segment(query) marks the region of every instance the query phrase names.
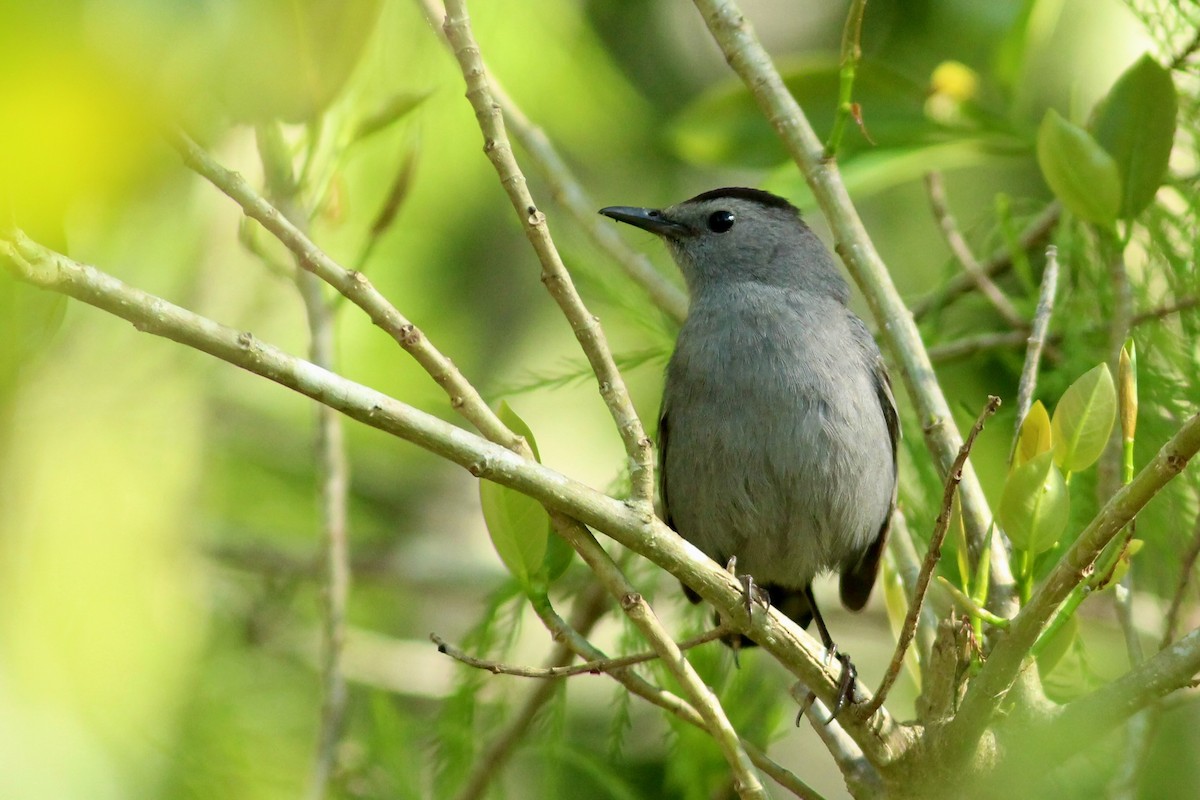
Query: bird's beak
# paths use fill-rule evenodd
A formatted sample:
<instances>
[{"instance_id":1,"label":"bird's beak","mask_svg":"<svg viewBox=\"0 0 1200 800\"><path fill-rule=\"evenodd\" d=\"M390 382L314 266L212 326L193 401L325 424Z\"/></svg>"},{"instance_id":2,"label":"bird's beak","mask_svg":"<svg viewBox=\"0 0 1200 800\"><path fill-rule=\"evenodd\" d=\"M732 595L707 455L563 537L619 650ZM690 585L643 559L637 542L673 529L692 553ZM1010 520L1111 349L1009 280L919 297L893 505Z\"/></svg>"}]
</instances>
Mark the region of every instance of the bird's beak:
<instances>
[{"instance_id":1,"label":"bird's beak","mask_svg":"<svg viewBox=\"0 0 1200 800\"><path fill-rule=\"evenodd\" d=\"M614 206L601 209L599 213L612 219L638 227L664 237L679 238L692 234L687 226L671 220L664 216L661 210L633 207Z\"/></svg>"}]
</instances>

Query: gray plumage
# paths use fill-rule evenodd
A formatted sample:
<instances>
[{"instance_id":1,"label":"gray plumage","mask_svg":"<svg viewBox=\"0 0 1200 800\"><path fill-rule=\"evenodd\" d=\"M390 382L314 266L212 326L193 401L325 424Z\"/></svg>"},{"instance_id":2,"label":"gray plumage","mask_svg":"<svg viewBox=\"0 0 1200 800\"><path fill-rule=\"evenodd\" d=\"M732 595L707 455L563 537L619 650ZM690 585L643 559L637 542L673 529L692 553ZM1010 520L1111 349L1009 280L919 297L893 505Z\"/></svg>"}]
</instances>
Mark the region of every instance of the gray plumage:
<instances>
[{"instance_id":1,"label":"gray plumage","mask_svg":"<svg viewBox=\"0 0 1200 800\"><path fill-rule=\"evenodd\" d=\"M734 555L739 573L749 575L769 592L772 602L803 626L810 622L811 579L827 570L839 572L842 603L855 611L865 604L874 581L895 498L898 422L888 377L877 347L862 321L847 306L849 290L827 250L787 201L756 189L718 189L662 210L616 207L600 212L661 235L686 279L692 303L666 372L659 436L663 518L678 532L723 566Z\"/></svg>"}]
</instances>

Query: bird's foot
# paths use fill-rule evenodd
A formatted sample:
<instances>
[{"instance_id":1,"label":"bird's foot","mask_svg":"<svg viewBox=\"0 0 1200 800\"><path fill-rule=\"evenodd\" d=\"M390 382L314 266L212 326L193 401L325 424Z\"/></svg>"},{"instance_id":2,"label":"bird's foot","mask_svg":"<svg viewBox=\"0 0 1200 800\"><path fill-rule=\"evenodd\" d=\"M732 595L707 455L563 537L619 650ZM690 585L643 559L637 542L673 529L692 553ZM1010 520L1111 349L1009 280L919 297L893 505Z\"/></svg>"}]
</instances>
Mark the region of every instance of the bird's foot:
<instances>
[{"instance_id":1,"label":"bird's foot","mask_svg":"<svg viewBox=\"0 0 1200 800\"><path fill-rule=\"evenodd\" d=\"M736 568L737 564L737 556L731 556L727 563L726 570L742 585L746 615L746 625L747 629L753 626L753 605L756 601L766 609L770 608L771 603L769 594L758 586L750 574L739 575ZM734 634L726 640L733 652L735 666L740 667L740 651L743 646L754 646L753 641L741 634Z\"/></svg>"},{"instance_id":2,"label":"bird's foot","mask_svg":"<svg viewBox=\"0 0 1200 800\"><path fill-rule=\"evenodd\" d=\"M857 702L855 695L855 682L857 678L857 670L848 654L838 652L836 646L827 649L824 661L827 666L835 658L841 665L836 694L829 718L823 723L827 725L832 723L847 706ZM795 725L799 726L805 714L811 707L817 698L814 692L808 690L797 714Z\"/></svg>"},{"instance_id":3,"label":"bird's foot","mask_svg":"<svg viewBox=\"0 0 1200 800\"><path fill-rule=\"evenodd\" d=\"M842 664L838 682L837 693L830 717L826 724L832 722L848 705L852 705L855 701L854 693L857 676L857 670L848 654L837 652L836 647L830 648L832 656Z\"/></svg>"}]
</instances>

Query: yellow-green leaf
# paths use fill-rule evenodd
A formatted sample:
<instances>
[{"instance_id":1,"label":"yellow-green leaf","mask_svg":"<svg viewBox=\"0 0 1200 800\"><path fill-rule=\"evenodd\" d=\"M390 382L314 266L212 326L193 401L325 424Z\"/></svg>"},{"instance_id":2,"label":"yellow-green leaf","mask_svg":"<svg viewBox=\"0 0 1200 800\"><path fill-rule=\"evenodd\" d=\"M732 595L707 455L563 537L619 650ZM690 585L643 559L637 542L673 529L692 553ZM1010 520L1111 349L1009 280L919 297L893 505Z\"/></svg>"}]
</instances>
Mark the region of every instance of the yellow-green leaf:
<instances>
[{"instance_id":1,"label":"yellow-green leaf","mask_svg":"<svg viewBox=\"0 0 1200 800\"><path fill-rule=\"evenodd\" d=\"M512 489L487 481L480 481L480 497L484 519L494 546L503 563L527 592L543 593L549 581L546 564L551 534L549 517L544 508L535 500ZM525 437L537 458L537 450L531 430L507 404L503 402L497 414L513 431ZM561 559L556 550L556 561ZM565 569L565 561L559 570Z\"/></svg>"},{"instance_id":2,"label":"yellow-green leaf","mask_svg":"<svg viewBox=\"0 0 1200 800\"><path fill-rule=\"evenodd\" d=\"M1015 469L1040 454L1050 450L1052 446L1052 438L1050 417L1043 403L1039 400L1032 405L1021 425L1019 436L1011 467Z\"/></svg>"},{"instance_id":3,"label":"yellow-green leaf","mask_svg":"<svg viewBox=\"0 0 1200 800\"><path fill-rule=\"evenodd\" d=\"M1015 547L1036 555L1051 548L1060 537L1069 519L1069 496L1062 474L1053 462L1053 453L1049 451L1035 457L1011 472L1006 481L997 515L1000 523Z\"/></svg>"},{"instance_id":4,"label":"yellow-green leaf","mask_svg":"<svg viewBox=\"0 0 1200 800\"><path fill-rule=\"evenodd\" d=\"M1120 173L1116 162L1110 154L1083 129L1065 120L1051 108L1039 127L1037 139L1037 160L1048 185L1065 206L1086 221L1109 227L1116 221L1122 202Z\"/></svg>"},{"instance_id":5,"label":"yellow-green leaf","mask_svg":"<svg viewBox=\"0 0 1200 800\"><path fill-rule=\"evenodd\" d=\"M1063 395L1055 409L1052 421L1052 436L1054 444L1055 461L1063 471L1076 472L1091 466L1100 456L1107 442L1115 420L1117 400L1113 378L1107 365L1100 364L1076 380Z\"/></svg>"}]
</instances>

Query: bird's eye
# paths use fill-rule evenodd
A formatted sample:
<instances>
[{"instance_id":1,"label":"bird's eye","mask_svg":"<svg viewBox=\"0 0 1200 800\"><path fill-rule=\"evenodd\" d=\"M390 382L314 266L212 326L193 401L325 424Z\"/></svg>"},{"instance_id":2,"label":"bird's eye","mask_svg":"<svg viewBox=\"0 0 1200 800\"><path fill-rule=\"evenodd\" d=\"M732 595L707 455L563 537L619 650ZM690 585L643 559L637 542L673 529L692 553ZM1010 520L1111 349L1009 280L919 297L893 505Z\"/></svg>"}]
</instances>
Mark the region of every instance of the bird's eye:
<instances>
[{"instance_id":1,"label":"bird's eye","mask_svg":"<svg viewBox=\"0 0 1200 800\"><path fill-rule=\"evenodd\" d=\"M732 212L725 210L713 212L709 217L707 223L709 230L716 233L723 233L729 231L733 226L736 218Z\"/></svg>"}]
</instances>

